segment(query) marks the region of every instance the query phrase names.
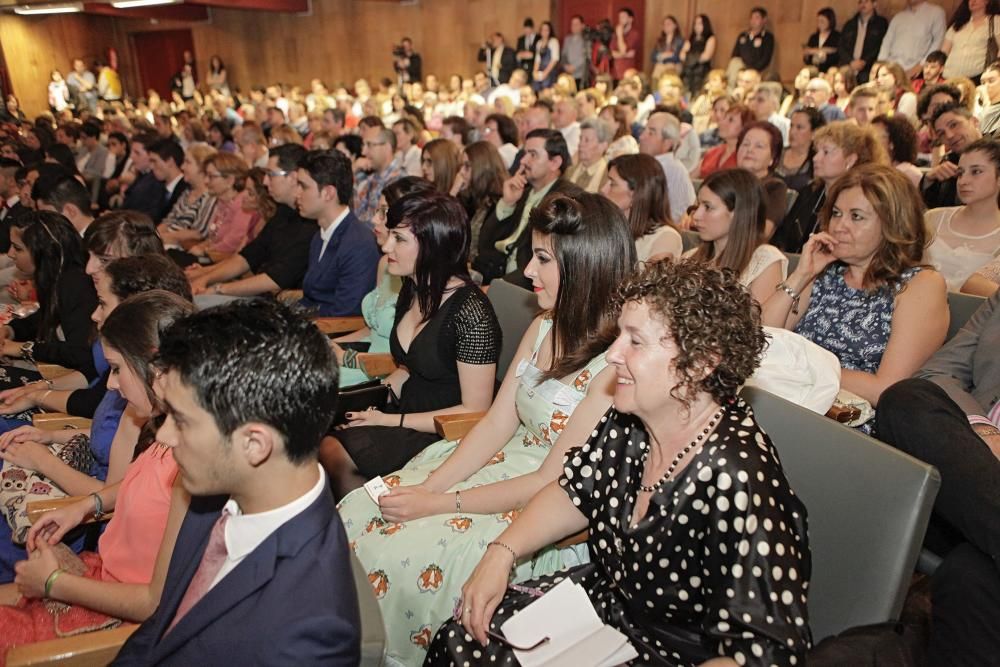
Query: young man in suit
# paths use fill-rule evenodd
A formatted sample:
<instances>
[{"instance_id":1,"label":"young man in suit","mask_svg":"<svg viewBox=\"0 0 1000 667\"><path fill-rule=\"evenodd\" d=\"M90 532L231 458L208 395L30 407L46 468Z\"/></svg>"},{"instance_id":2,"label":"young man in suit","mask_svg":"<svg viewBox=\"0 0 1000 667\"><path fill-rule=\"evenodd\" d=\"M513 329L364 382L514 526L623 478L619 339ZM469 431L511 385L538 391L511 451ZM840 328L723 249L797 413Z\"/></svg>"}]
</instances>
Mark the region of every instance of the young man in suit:
<instances>
[{"instance_id":1,"label":"young man in suit","mask_svg":"<svg viewBox=\"0 0 1000 667\"><path fill-rule=\"evenodd\" d=\"M299 303L323 316L343 316L360 314L362 298L374 288L380 252L371 229L353 214L348 204L351 200L353 180L350 159L336 151L312 151L303 158L297 171L298 189L297 203L300 216L316 220L320 230L313 236L309 252L308 265L303 282L304 297Z\"/></svg>"},{"instance_id":2,"label":"young man in suit","mask_svg":"<svg viewBox=\"0 0 1000 667\"><path fill-rule=\"evenodd\" d=\"M164 193L158 213L158 218L154 218L154 222L158 223L169 214L173 207L190 186L184 179L180 168L184 160L184 151L174 139L162 139L150 147L150 165L153 175L164 185Z\"/></svg>"},{"instance_id":3,"label":"young man in suit","mask_svg":"<svg viewBox=\"0 0 1000 667\"><path fill-rule=\"evenodd\" d=\"M848 64L855 73L859 84L868 82L871 68L877 58L889 25L888 20L876 13L876 0L858 0L858 11L842 28L838 51L840 62Z\"/></svg>"},{"instance_id":4,"label":"young man in suit","mask_svg":"<svg viewBox=\"0 0 1000 667\"><path fill-rule=\"evenodd\" d=\"M152 148L159 140L155 134L141 134L132 138L130 155L136 174L135 180L126 190L121 208L138 211L146 214L155 222L159 222L165 198L165 190L164 183L157 179L151 168L150 157L150 152Z\"/></svg>"},{"instance_id":5,"label":"young man in suit","mask_svg":"<svg viewBox=\"0 0 1000 667\"><path fill-rule=\"evenodd\" d=\"M360 658L360 622L346 536L317 456L321 436L330 425L338 390L336 361L323 334L288 307L268 300L240 301L203 311L175 323L164 333L159 352L162 373L156 389L165 407L166 418L156 437L173 450L183 487L192 495L191 505L180 529L157 611L127 640L114 665L357 665Z\"/></svg>"}]
</instances>

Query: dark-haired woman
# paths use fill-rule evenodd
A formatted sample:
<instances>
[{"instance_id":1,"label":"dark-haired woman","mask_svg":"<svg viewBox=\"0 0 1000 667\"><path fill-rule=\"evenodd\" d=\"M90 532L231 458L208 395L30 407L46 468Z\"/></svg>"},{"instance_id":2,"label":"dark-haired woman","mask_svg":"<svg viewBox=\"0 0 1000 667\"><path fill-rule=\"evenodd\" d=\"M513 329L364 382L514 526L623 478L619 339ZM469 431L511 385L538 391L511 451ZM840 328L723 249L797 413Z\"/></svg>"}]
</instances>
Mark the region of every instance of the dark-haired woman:
<instances>
[{"instance_id":1,"label":"dark-haired woman","mask_svg":"<svg viewBox=\"0 0 1000 667\"><path fill-rule=\"evenodd\" d=\"M228 123L224 121L215 121L209 126L208 135L208 143L218 151L228 153L236 153L238 149L230 131Z\"/></svg>"},{"instance_id":2,"label":"dark-haired woman","mask_svg":"<svg viewBox=\"0 0 1000 667\"><path fill-rule=\"evenodd\" d=\"M783 179L790 190L798 191L806 187L813 178L812 158L814 154L813 133L826 124L826 120L818 110L812 107L804 107L793 112L790 119L788 146L784 148L779 161L774 170L775 175Z\"/></svg>"},{"instance_id":3,"label":"dark-haired woman","mask_svg":"<svg viewBox=\"0 0 1000 667\"><path fill-rule=\"evenodd\" d=\"M360 366L357 355L360 350L373 354L390 353L390 336L394 325L396 305L401 286L401 278L388 272L388 258L384 256L379 260L375 288L362 299L361 309L366 325L357 331L334 339L332 345L340 368L339 383L341 387L347 387L371 380ZM373 229L378 245L383 246L388 238L387 220L388 210L399 201L413 193L427 193L434 190L433 184L419 177L406 176L391 182L384 187L372 219ZM406 205L393 209L393 215L405 215L407 211ZM361 347L349 345L361 342Z\"/></svg>"},{"instance_id":4,"label":"dark-haired woman","mask_svg":"<svg viewBox=\"0 0 1000 667\"><path fill-rule=\"evenodd\" d=\"M618 156L608 163L608 176L601 190L602 194L618 206L627 219L631 234L635 243L638 261L654 261L666 258L678 259L683 251L683 240L671 221L670 209L665 176L658 162L650 156L642 154Z\"/></svg>"},{"instance_id":5,"label":"dark-haired woman","mask_svg":"<svg viewBox=\"0 0 1000 667\"><path fill-rule=\"evenodd\" d=\"M492 114L486 117L483 133L484 139L496 147L503 161L505 168L509 169L513 163L518 151L519 138L518 127L511 118L503 114Z\"/></svg>"},{"instance_id":6,"label":"dark-haired woman","mask_svg":"<svg viewBox=\"0 0 1000 667\"><path fill-rule=\"evenodd\" d=\"M439 193L414 195L419 204L397 201L394 207L407 206L406 216L390 210L387 217L388 237L382 248L387 257L389 274L403 278L390 339L391 353L398 367L385 381L399 398L398 403L383 410L347 413L348 426L323 439L320 458L330 475L335 495L342 497L373 477L397 469L435 440L434 416L440 414L484 411L490 406L495 388L495 371L501 343L500 326L490 303L468 274L468 222L464 211L455 198Z\"/></svg>"},{"instance_id":7,"label":"dark-haired woman","mask_svg":"<svg viewBox=\"0 0 1000 667\"><path fill-rule=\"evenodd\" d=\"M685 43L681 53L681 59L683 63L682 77L685 87L692 95L701 90L711 66L716 48L716 41L710 19L706 14L697 14L693 22L690 37Z\"/></svg>"},{"instance_id":8,"label":"dark-haired woman","mask_svg":"<svg viewBox=\"0 0 1000 667\"><path fill-rule=\"evenodd\" d=\"M918 135L912 123L906 118L898 115L892 116L882 114L871 120L872 128L889 157L890 163L907 177L919 189L923 173L914 163L917 157Z\"/></svg>"},{"instance_id":9,"label":"dark-haired woman","mask_svg":"<svg viewBox=\"0 0 1000 667\"><path fill-rule=\"evenodd\" d=\"M816 12L817 30L811 34L803 48L803 61L805 65L814 65L823 72L839 64L838 52L840 37L840 33L836 28L836 16L834 10L829 7L825 7Z\"/></svg>"},{"instance_id":10,"label":"dark-haired woman","mask_svg":"<svg viewBox=\"0 0 1000 667\"><path fill-rule=\"evenodd\" d=\"M460 158L460 167L452 191L463 205L469 218L470 234L470 262L475 259L478 249L479 236L484 222L502 196L504 182L508 176L502 157L492 142L480 141L471 144L464 149Z\"/></svg>"},{"instance_id":11,"label":"dark-haired woman","mask_svg":"<svg viewBox=\"0 0 1000 667\"><path fill-rule=\"evenodd\" d=\"M17 606L0 606L0 652L14 645L55 638L57 631L74 634L116 625L118 618L141 623L157 607L176 536L187 509L188 498L176 482L178 469L170 449L157 443L151 419L162 412L152 387L155 371L152 360L159 345L159 332L171 322L194 311L191 303L174 294L158 290L128 298L106 320L101 331L108 358L117 371L108 385L119 390L137 416L147 423L134 447L135 456L121 482L109 485L73 504L48 513L30 529L26 543L33 556L19 564L15 585L0 586L0 604L14 605L18 593L24 598ZM76 559L57 544L70 531L100 510L115 512L99 540L97 552L86 552Z\"/></svg>"},{"instance_id":12,"label":"dark-haired woman","mask_svg":"<svg viewBox=\"0 0 1000 667\"><path fill-rule=\"evenodd\" d=\"M480 423L460 442L438 441L386 480L393 490L375 505L362 490L350 495L339 505L356 552L367 571L377 573L374 582L388 630L388 655L400 664L420 664L434 630L451 615L458 590L488 543L506 527L537 490L556 477L566 450L586 439L600 415L609 407L615 377L603 358L613 313L607 306L620 283L634 266L634 247L624 219L609 201L597 195L585 194L573 200L559 194L547 199L531 213L533 258L525 270L534 287L542 313L523 336L493 406ZM577 563L584 549L546 549L516 571L519 580ZM408 554L410 568L395 554ZM448 550L440 549L441 540L447 540Z\"/></svg>"},{"instance_id":13,"label":"dark-haired woman","mask_svg":"<svg viewBox=\"0 0 1000 667\"><path fill-rule=\"evenodd\" d=\"M435 185L435 189L440 192L446 194L451 192L459 170L459 161L461 150L457 144L447 139L439 138L429 142L424 146L421 156L421 173L423 178Z\"/></svg>"},{"instance_id":14,"label":"dark-haired woman","mask_svg":"<svg viewBox=\"0 0 1000 667\"><path fill-rule=\"evenodd\" d=\"M779 129L767 121L755 121L744 127L739 139L737 154L737 166L751 172L761 183L765 191L766 215L764 238L770 238L776 228L783 220L786 208L788 187L783 180L773 175L774 168L780 161L782 149L782 137Z\"/></svg>"},{"instance_id":15,"label":"dark-haired woman","mask_svg":"<svg viewBox=\"0 0 1000 667\"><path fill-rule=\"evenodd\" d=\"M22 319L13 319L0 330L0 340L22 341L19 357L34 364L33 349L36 343L51 343L61 339L63 345L89 349L92 326L90 315L97 304L93 283L85 273L85 260L79 234L66 218L57 213L45 211L28 211L11 222L11 246L8 254L20 272L30 277L34 283L38 299L38 311ZM4 388L10 388L37 379L37 373L6 366L0 381Z\"/></svg>"},{"instance_id":16,"label":"dark-haired woman","mask_svg":"<svg viewBox=\"0 0 1000 667\"><path fill-rule=\"evenodd\" d=\"M810 640L807 612L807 589L811 571L805 508L787 482L774 447L736 391L758 365L765 342L756 305L730 272L694 262L657 262L625 282L620 293L619 334L605 356L617 375L613 407L600 419L582 447L558 463L557 477L540 490L510 527L490 542L455 606L455 620L437 633L424 665L461 665L468 656L480 656L472 664L515 665L512 648L499 639L503 623L562 579L581 585L600 619L625 635L638 655L630 664L658 667L701 664L714 657L729 656L720 664L803 665ZM593 562L508 588L510 570L549 544L586 529ZM541 622L533 639L542 639L549 629Z\"/></svg>"},{"instance_id":17,"label":"dark-haired woman","mask_svg":"<svg viewBox=\"0 0 1000 667\"><path fill-rule=\"evenodd\" d=\"M216 92L224 96L230 96L230 90L227 79L227 71L223 61L217 54L210 57L209 65L209 69L206 77L206 81L211 91Z\"/></svg>"},{"instance_id":18,"label":"dark-haired woman","mask_svg":"<svg viewBox=\"0 0 1000 667\"><path fill-rule=\"evenodd\" d=\"M763 303L773 294L774 286L786 277L788 259L779 249L764 242L766 215L766 194L759 180L744 168L717 172L704 181L698 193L697 207L692 216L692 225L701 240L701 244L684 255L689 258L736 271L740 282L759 303Z\"/></svg>"}]
</instances>

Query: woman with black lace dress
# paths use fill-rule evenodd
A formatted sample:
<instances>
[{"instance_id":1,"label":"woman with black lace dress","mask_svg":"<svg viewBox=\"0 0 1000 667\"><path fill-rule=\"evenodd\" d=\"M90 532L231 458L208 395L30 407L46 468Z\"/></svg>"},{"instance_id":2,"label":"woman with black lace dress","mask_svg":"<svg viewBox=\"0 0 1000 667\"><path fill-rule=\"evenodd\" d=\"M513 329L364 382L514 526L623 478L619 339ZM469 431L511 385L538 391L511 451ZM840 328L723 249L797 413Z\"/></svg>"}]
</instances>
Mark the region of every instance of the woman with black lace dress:
<instances>
[{"instance_id":1,"label":"woman with black lace dress","mask_svg":"<svg viewBox=\"0 0 1000 667\"><path fill-rule=\"evenodd\" d=\"M388 273L403 277L389 347L398 368L384 380L399 398L397 404L384 410L347 413L347 427L332 432L323 441L320 455L338 499L375 476L396 470L439 437L435 434L434 416L439 414L486 411L491 404L496 385L495 372L501 344L501 331L491 304L468 275L468 225L465 212L456 199L438 192L411 196L403 214L396 209L401 203L393 204L387 215L388 239L382 248L388 259Z\"/></svg>"}]
</instances>

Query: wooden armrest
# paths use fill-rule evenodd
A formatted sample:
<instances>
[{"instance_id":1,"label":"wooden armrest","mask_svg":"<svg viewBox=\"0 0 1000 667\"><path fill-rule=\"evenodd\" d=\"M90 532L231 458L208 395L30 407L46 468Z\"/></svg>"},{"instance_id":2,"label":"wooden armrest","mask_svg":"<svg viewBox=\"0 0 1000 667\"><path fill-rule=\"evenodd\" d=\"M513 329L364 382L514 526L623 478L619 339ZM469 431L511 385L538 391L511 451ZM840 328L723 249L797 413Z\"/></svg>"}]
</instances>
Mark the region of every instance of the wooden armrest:
<instances>
[{"instance_id":1,"label":"wooden armrest","mask_svg":"<svg viewBox=\"0 0 1000 667\"><path fill-rule=\"evenodd\" d=\"M588 538L589 529L585 529L580 532L565 538L555 544L555 548L565 548L586 542Z\"/></svg>"},{"instance_id":2,"label":"wooden armrest","mask_svg":"<svg viewBox=\"0 0 1000 667\"><path fill-rule=\"evenodd\" d=\"M327 335L347 333L355 332L367 325L364 318L360 316L347 316L345 317L318 317L312 319L320 331Z\"/></svg>"},{"instance_id":3,"label":"wooden armrest","mask_svg":"<svg viewBox=\"0 0 1000 667\"><path fill-rule=\"evenodd\" d=\"M369 377L374 379L387 376L396 370L397 367L390 353L359 353L356 358L358 366Z\"/></svg>"},{"instance_id":4,"label":"wooden armrest","mask_svg":"<svg viewBox=\"0 0 1000 667\"><path fill-rule=\"evenodd\" d=\"M304 292L301 290L281 290L277 296L278 300L286 304L295 303L301 300L304 296Z\"/></svg>"},{"instance_id":5,"label":"wooden armrest","mask_svg":"<svg viewBox=\"0 0 1000 667\"><path fill-rule=\"evenodd\" d=\"M7 651L6 661L7 667L36 667L47 666L70 667L92 667L96 665L106 665L113 661L126 641L140 625L134 624L125 624L110 630L104 630L13 647Z\"/></svg>"},{"instance_id":6,"label":"wooden armrest","mask_svg":"<svg viewBox=\"0 0 1000 667\"><path fill-rule=\"evenodd\" d=\"M36 364L36 368L43 378L50 381L73 372L73 370L56 364L42 363Z\"/></svg>"},{"instance_id":7,"label":"wooden armrest","mask_svg":"<svg viewBox=\"0 0 1000 667\"><path fill-rule=\"evenodd\" d=\"M85 430L89 430L92 424L92 420L63 413L53 412L55 413L38 413L32 416L32 422L35 427L44 430L59 430L70 428Z\"/></svg>"},{"instance_id":8,"label":"wooden armrest","mask_svg":"<svg viewBox=\"0 0 1000 667\"><path fill-rule=\"evenodd\" d=\"M434 417L435 430L439 436L447 440L458 440L465 436L486 414L486 412L472 412L466 413L438 415Z\"/></svg>"},{"instance_id":9,"label":"wooden armrest","mask_svg":"<svg viewBox=\"0 0 1000 667\"><path fill-rule=\"evenodd\" d=\"M68 506L85 499L85 496L69 496L67 497L36 501L27 503L26 512L30 523L33 524L45 514ZM108 521L114 512L107 512L102 517L101 521ZM94 519L91 517L84 521L84 523L95 523Z\"/></svg>"}]
</instances>

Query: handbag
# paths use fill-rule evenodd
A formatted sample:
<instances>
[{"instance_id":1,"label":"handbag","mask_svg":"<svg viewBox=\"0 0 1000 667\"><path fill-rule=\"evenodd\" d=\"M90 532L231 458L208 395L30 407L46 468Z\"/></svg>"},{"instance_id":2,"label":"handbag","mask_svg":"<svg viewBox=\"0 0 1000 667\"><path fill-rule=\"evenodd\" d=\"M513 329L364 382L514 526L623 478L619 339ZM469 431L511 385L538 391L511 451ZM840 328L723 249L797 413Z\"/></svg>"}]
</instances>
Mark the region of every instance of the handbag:
<instances>
[{"instance_id":1,"label":"handbag","mask_svg":"<svg viewBox=\"0 0 1000 667\"><path fill-rule=\"evenodd\" d=\"M333 424L336 426L346 424L346 413L364 411L370 408L384 411L389 404L391 389L389 385L384 383L380 380L373 380L341 389L338 396L337 407Z\"/></svg>"},{"instance_id":2,"label":"handbag","mask_svg":"<svg viewBox=\"0 0 1000 667\"><path fill-rule=\"evenodd\" d=\"M66 493L46 477L36 471L5 461L0 474L0 509L12 530L12 542L23 545L31 525L27 515L27 507L29 503L66 497ZM88 436L79 433L66 443L54 443L49 446L55 456L77 471L89 474L95 460Z\"/></svg>"},{"instance_id":3,"label":"handbag","mask_svg":"<svg viewBox=\"0 0 1000 667\"><path fill-rule=\"evenodd\" d=\"M986 51L986 60L984 66L984 70L994 63L998 58L998 45L995 36L995 31L994 24L995 16L990 14L989 19L989 34Z\"/></svg>"}]
</instances>

